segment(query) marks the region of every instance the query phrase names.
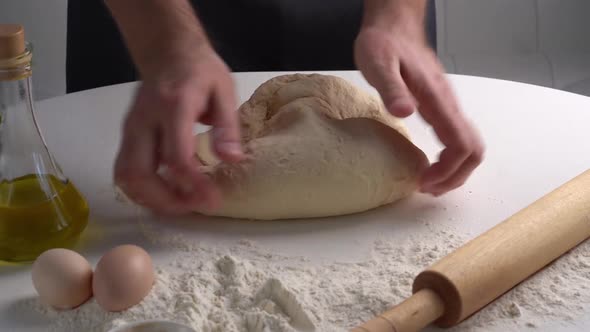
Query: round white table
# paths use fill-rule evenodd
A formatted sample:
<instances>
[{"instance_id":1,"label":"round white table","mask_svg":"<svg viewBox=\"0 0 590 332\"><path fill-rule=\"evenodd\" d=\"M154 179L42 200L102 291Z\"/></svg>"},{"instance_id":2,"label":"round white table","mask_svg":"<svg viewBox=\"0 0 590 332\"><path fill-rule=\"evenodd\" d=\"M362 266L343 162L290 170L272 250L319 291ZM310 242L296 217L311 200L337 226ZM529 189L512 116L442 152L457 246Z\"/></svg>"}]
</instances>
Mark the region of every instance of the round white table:
<instances>
[{"instance_id":1,"label":"round white table","mask_svg":"<svg viewBox=\"0 0 590 332\"><path fill-rule=\"evenodd\" d=\"M473 237L488 229L541 196L590 167L590 98L557 90L513 82L465 76L449 75L463 109L481 131L487 147L485 161L463 187L439 198L416 194L413 203L439 207L427 217L438 222L447 223ZM147 247L156 262L165 259L165 252L142 237L130 220L134 211L117 202L112 189L112 164L119 144L121 120L132 98L137 83L130 83L90 90L43 101L37 104L37 116L47 144L67 175L73 180L89 201L92 221L86 232L86 243L82 251L94 265L102 253L116 244L132 242ZM326 221L320 228L316 222L313 232L309 228L309 222L269 223L243 223L231 221L198 222L187 232L204 243L228 244L238 241L245 236L285 254L310 256L314 259L361 258L366 255L368 246L379 233L388 232L401 236L425 230L411 223L394 224L357 216L354 222L349 219L342 221L348 227L341 227L340 221ZM44 331L47 322L36 313L19 310L19 303L31 299L35 294L30 279L30 267L0 266L0 331ZM417 114L406 120L414 141L434 161L441 147L429 128ZM258 85L279 73L236 73L235 77L240 101L246 100ZM558 322L560 331L590 331L590 314L572 322ZM358 72L324 72L343 77L364 88L371 89ZM549 323L537 327L536 331L555 331L555 327Z\"/></svg>"}]
</instances>

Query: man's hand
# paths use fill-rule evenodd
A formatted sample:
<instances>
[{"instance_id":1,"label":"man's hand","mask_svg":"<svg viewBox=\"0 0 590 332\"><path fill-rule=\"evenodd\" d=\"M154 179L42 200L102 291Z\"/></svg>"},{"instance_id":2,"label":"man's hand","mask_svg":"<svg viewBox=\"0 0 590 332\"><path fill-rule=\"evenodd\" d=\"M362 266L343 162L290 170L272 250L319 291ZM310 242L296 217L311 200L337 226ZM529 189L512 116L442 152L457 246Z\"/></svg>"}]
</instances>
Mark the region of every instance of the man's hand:
<instances>
[{"instance_id":1,"label":"man's hand","mask_svg":"<svg viewBox=\"0 0 590 332\"><path fill-rule=\"evenodd\" d=\"M211 48L187 0L108 0L107 3L118 23L143 80L124 122L121 146L116 159L114 172L115 182L133 201L158 212L178 214L188 212L195 207L214 208L219 202L219 193L210 179L200 172L198 160L194 156L194 145L193 126L195 122L202 122L213 126L213 148L221 160L234 163L243 157L242 153L233 82L228 68Z\"/></svg>"},{"instance_id":2,"label":"man's hand","mask_svg":"<svg viewBox=\"0 0 590 332\"><path fill-rule=\"evenodd\" d=\"M416 108L425 121L431 125L440 140L445 146L437 162L433 163L423 175L420 190L437 196L463 185L475 168L482 162L484 150L483 143L476 130L469 122L461 111L451 88L444 75L444 70L438 61L433 51L428 47L423 30L423 0L365 0L365 13L362 27L357 37L354 48L356 65L369 83L377 89L388 111L397 117L408 117Z\"/></svg>"},{"instance_id":3,"label":"man's hand","mask_svg":"<svg viewBox=\"0 0 590 332\"><path fill-rule=\"evenodd\" d=\"M200 121L213 125L214 148L221 159L230 162L239 161L242 155L240 143L239 129L235 112L236 100L232 79L227 68L220 58L211 50L200 55L188 63L175 62L163 72L162 76L144 81L140 87L134 102L125 120L121 147L115 165L115 181L130 198L145 206L158 211L182 213L203 204L211 208L219 203L219 194L210 179L199 172L199 164L194 155L193 123ZM165 166L166 174L165 179L157 172L160 166Z\"/></svg>"}]
</instances>

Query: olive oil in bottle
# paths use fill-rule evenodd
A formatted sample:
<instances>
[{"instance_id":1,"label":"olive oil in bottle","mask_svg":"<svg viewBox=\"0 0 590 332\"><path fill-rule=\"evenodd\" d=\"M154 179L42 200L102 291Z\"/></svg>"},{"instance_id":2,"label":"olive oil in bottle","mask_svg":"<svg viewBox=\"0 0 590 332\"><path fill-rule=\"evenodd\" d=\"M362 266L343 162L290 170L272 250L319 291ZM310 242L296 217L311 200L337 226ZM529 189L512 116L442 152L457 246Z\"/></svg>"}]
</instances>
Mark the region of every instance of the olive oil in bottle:
<instances>
[{"instance_id":1,"label":"olive oil in bottle","mask_svg":"<svg viewBox=\"0 0 590 332\"><path fill-rule=\"evenodd\" d=\"M84 198L71 181L62 173L61 169L47 148L36 121L33 107L31 71L32 50L30 44L25 43L23 26L0 24L0 261L9 262L23 262L32 261L45 250L58 247L67 248L74 246L88 223L89 208Z\"/></svg>"}]
</instances>

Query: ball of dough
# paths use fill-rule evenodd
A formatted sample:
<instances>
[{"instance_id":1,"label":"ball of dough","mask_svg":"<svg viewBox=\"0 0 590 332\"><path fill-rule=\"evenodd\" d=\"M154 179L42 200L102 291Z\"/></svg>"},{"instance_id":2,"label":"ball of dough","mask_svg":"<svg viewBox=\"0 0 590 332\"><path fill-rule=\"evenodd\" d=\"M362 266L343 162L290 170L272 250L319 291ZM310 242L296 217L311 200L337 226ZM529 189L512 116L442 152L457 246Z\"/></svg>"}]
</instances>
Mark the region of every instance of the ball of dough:
<instances>
[{"instance_id":1,"label":"ball of dough","mask_svg":"<svg viewBox=\"0 0 590 332\"><path fill-rule=\"evenodd\" d=\"M424 153L412 143L401 120L387 113L379 97L354 86L344 79L329 75L311 74L293 74L278 76L262 84L238 110L242 127L242 139L247 155L246 160L233 164L220 162L211 149L209 133L197 134L196 155L204 165L203 169L221 189L223 197L221 208L213 211L194 210L204 214L246 219L268 220L335 216L361 212L394 202L411 194L417 187L418 174L429 165Z\"/></svg>"}]
</instances>

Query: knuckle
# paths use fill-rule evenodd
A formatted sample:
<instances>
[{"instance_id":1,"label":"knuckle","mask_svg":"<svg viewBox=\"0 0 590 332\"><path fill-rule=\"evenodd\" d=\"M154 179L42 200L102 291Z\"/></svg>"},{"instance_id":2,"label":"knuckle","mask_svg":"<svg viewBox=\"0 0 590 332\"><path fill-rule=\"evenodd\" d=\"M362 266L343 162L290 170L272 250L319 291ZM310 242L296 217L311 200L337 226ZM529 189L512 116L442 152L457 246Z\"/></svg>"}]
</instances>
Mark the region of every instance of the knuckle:
<instances>
[{"instance_id":1,"label":"knuckle","mask_svg":"<svg viewBox=\"0 0 590 332\"><path fill-rule=\"evenodd\" d=\"M485 155L483 148L478 148L480 149L476 149L472 154L472 157L475 163L479 164L483 161L484 157L484 153Z\"/></svg>"},{"instance_id":2,"label":"knuckle","mask_svg":"<svg viewBox=\"0 0 590 332\"><path fill-rule=\"evenodd\" d=\"M472 148L468 141L467 141L463 139L459 139L453 150L454 150L457 155L464 156L469 156L472 152Z\"/></svg>"},{"instance_id":3,"label":"knuckle","mask_svg":"<svg viewBox=\"0 0 590 332\"><path fill-rule=\"evenodd\" d=\"M459 180L454 184L452 189L454 189L458 188L462 186L466 183L466 179L463 179L463 178Z\"/></svg>"},{"instance_id":4,"label":"knuckle","mask_svg":"<svg viewBox=\"0 0 590 332\"><path fill-rule=\"evenodd\" d=\"M177 113L180 111L181 97L178 95L172 96L169 95L165 96L160 96L163 107L167 113Z\"/></svg>"},{"instance_id":5,"label":"knuckle","mask_svg":"<svg viewBox=\"0 0 590 332\"><path fill-rule=\"evenodd\" d=\"M438 93L442 95L448 95L450 92L447 82L447 80L443 73L437 70L428 76L430 76L427 84L429 91L423 93Z\"/></svg>"},{"instance_id":6,"label":"knuckle","mask_svg":"<svg viewBox=\"0 0 590 332\"><path fill-rule=\"evenodd\" d=\"M476 142L475 147L473 150L473 154L479 157L483 157L483 156L485 153L485 148L483 144L481 143L477 143Z\"/></svg>"},{"instance_id":7,"label":"knuckle","mask_svg":"<svg viewBox=\"0 0 590 332\"><path fill-rule=\"evenodd\" d=\"M159 84L156 88L156 95L159 102L166 108L168 112L174 112L178 111L179 107L182 103L183 100L191 90L186 82L172 82L170 83L163 83Z\"/></svg>"},{"instance_id":8,"label":"knuckle","mask_svg":"<svg viewBox=\"0 0 590 332\"><path fill-rule=\"evenodd\" d=\"M483 161L485 153L485 147L481 141L478 140L477 139L473 145L471 153L470 158L475 164L479 164Z\"/></svg>"},{"instance_id":9,"label":"knuckle","mask_svg":"<svg viewBox=\"0 0 590 332\"><path fill-rule=\"evenodd\" d=\"M456 153L466 157L470 157L477 156L483 154L483 147L479 139L473 136L471 130L465 130L463 125L459 125L452 130L455 132L455 137L454 141L456 142L453 149Z\"/></svg>"}]
</instances>

